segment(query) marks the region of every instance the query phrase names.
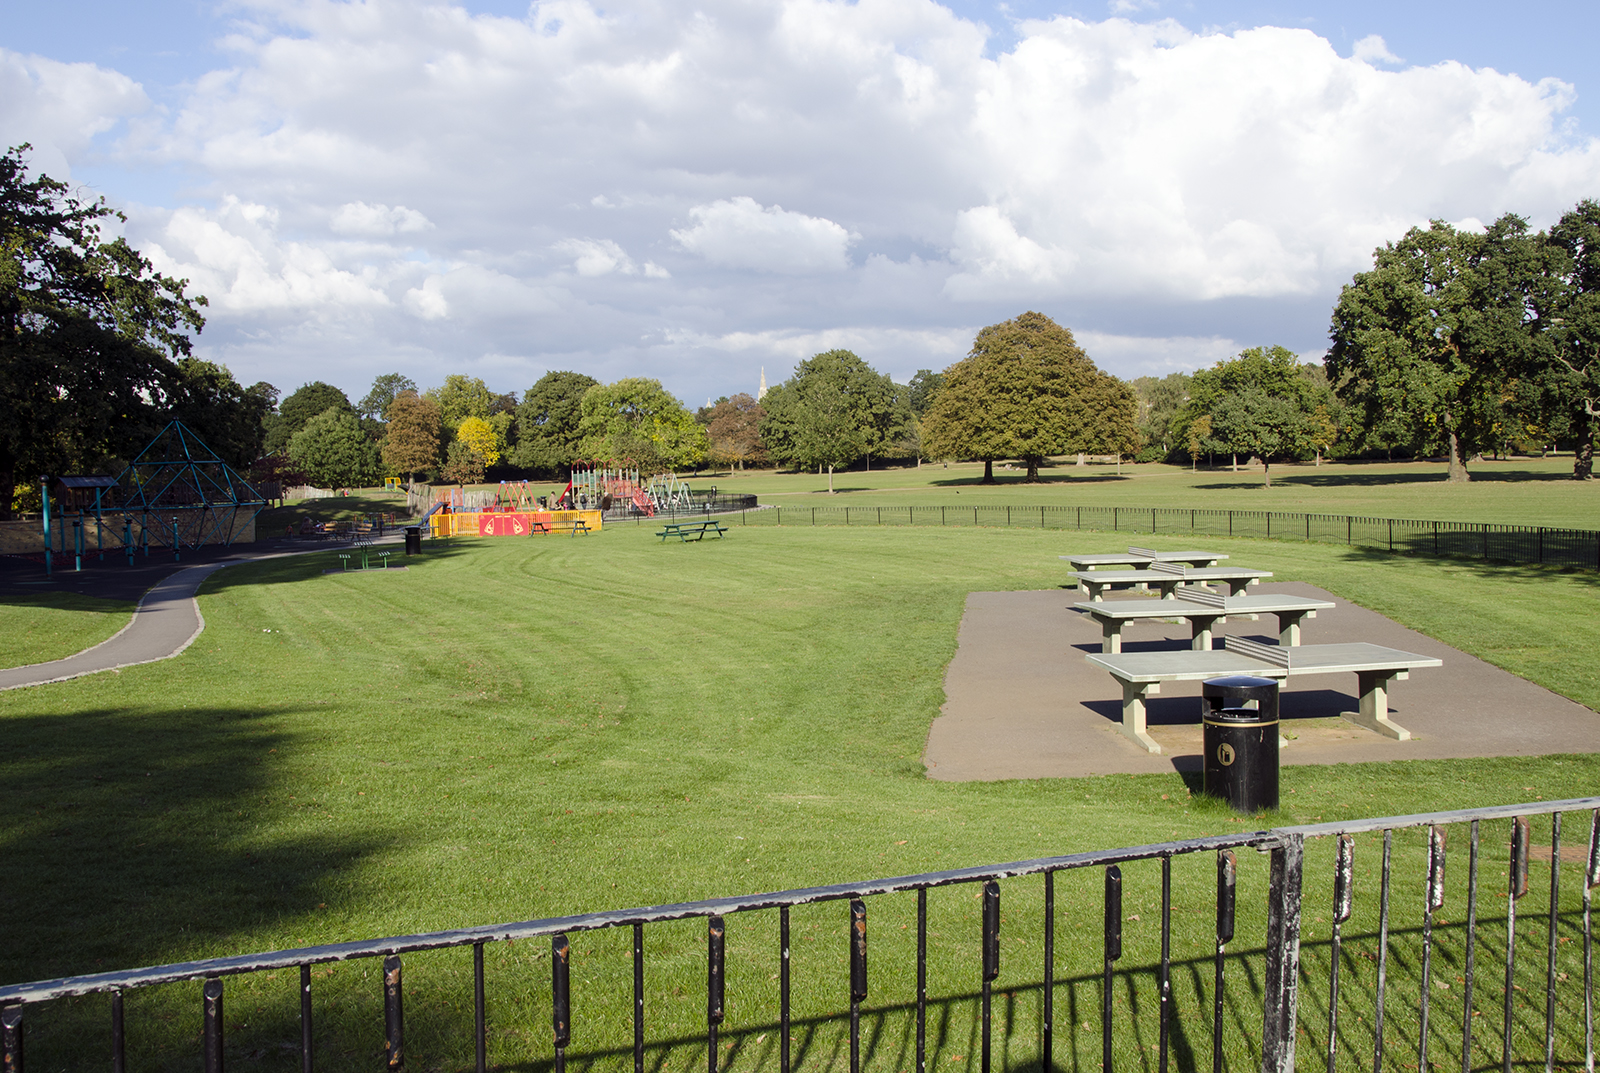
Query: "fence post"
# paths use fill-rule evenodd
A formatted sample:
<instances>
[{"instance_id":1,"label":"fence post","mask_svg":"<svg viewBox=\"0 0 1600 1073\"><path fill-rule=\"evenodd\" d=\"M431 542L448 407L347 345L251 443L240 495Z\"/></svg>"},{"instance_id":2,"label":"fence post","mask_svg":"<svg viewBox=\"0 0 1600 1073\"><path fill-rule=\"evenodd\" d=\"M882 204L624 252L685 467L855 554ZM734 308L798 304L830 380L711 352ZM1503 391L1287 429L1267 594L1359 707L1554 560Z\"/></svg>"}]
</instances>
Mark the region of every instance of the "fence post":
<instances>
[{"instance_id":1,"label":"fence post","mask_svg":"<svg viewBox=\"0 0 1600 1073\"><path fill-rule=\"evenodd\" d=\"M1115 507L1113 508L1114 526L1114 531L1119 531L1119 508Z\"/></svg>"},{"instance_id":2,"label":"fence post","mask_svg":"<svg viewBox=\"0 0 1600 1073\"><path fill-rule=\"evenodd\" d=\"M1352 544L1353 519L1351 516L1347 516L1347 546Z\"/></svg>"},{"instance_id":3,"label":"fence post","mask_svg":"<svg viewBox=\"0 0 1600 1073\"><path fill-rule=\"evenodd\" d=\"M390 1070L399 1069L403 1063L404 1047L402 971L400 956L390 955L383 960L383 970L386 1068Z\"/></svg>"},{"instance_id":4,"label":"fence post","mask_svg":"<svg viewBox=\"0 0 1600 1073\"><path fill-rule=\"evenodd\" d=\"M0 1048L0 1058L7 1073L23 1070L23 1007L19 1004L13 1004L0 1009L0 1033L3 1033L3 1048Z\"/></svg>"},{"instance_id":5,"label":"fence post","mask_svg":"<svg viewBox=\"0 0 1600 1073\"><path fill-rule=\"evenodd\" d=\"M1234 521L1233 516L1234 512L1230 509L1228 512L1229 532L1230 539L1233 535L1233 528L1234 530L1233 521Z\"/></svg>"},{"instance_id":6,"label":"fence post","mask_svg":"<svg viewBox=\"0 0 1600 1073\"><path fill-rule=\"evenodd\" d=\"M1267 938L1263 1006L1263 1073L1293 1073L1295 1066L1295 1042L1302 877L1304 836L1292 835L1271 851Z\"/></svg>"},{"instance_id":7,"label":"fence post","mask_svg":"<svg viewBox=\"0 0 1600 1073\"><path fill-rule=\"evenodd\" d=\"M1394 550L1393 539L1393 520L1391 517L1390 519L1386 519L1388 528L1388 549L1391 554Z\"/></svg>"},{"instance_id":8,"label":"fence post","mask_svg":"<svg viewBox=\"0 0 1600 1073\"><path fill-rule=\"evenodd\" d=\"M206 1073L223 1073L223 984L220 978L212 977L205 980L202 991L203 1003L203 1067Z\"/></svg>"}]
</instances>

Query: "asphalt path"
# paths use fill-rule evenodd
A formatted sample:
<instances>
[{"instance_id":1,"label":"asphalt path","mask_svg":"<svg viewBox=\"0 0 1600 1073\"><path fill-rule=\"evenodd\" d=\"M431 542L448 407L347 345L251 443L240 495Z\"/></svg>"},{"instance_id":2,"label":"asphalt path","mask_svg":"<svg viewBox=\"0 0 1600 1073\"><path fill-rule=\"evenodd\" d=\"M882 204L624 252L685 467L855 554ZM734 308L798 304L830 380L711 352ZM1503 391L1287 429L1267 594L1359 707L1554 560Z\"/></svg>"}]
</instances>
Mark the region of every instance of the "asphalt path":
<instances>
[{"instance_id":1,"label":"asphalt path","mask_svg":"<svg viewBox=\"0 0 1600 1073\"><path fill-rule=\"evenodd\" d=\"M0 670L0 691L58 682L90 674L173 658L181 653L202 633L205 623L195 596L201 584L214 572L239 563L332 550L336 545L298 541L259 542L246 550L235 548L205 548L183 551L184 560L172 561L170 550L148 557L136 556L132 566L119 554L108 564L95 560L87 570L61 569L59 555L52 576L44 576L42 563L14 557L0 569L0 595L57 591L117 600L138 599L138 606L123 629L102 643L60 660ZM384 537L376 543L396 543L403 537Z\"/></svg>"}]
</instances>

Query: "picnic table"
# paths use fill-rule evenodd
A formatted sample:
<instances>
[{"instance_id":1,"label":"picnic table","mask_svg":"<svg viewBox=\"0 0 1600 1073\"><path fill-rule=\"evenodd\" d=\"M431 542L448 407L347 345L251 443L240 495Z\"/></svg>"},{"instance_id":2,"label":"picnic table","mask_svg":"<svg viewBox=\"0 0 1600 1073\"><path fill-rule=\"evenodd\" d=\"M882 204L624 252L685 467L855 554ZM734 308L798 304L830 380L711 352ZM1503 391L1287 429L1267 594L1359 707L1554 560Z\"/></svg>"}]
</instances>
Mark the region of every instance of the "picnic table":
<instances>
[{"instance_id":1,"label":"picnic table","mask_svg":"<svg viewBox=\"0 0 1600 1073\"><path fill-rule=\"evenodd\" d=\"M1410 670L1443 666L1440 659L1362 642L1281 647L1228 636L1223 650L1196 650L1088 655L1085 659L1107 670L1123 686L1121 732L1151 753L1160 754L1162 748L1147 734L1145 697L1159 692L1161 682L1195 680L1241 674L1280 679L1302 674L1356 673L1358 681L1358 711L1340 713L1345 719L1397 740L1409 740L1411 733L1388 718L1388 691L1392 681L1408 679Z\"/></svg>"},{"instance_id":2,"label":"picnic table","mask_svg":"<svg viewBox=\"0 0 1600 1073\"><path fill-rule=\"evenodd\" d=\"M1155 562L1177 563L1197 567L1215 566L1221 561L1227 559L1228 555L1198 550L1162 551L1130 546L1126 554L1110 553L1100 553L1057 556L1062 560L1066 560L1075 570L1090 570L1113 566L1146 566Z\"/></svg>"},{"instance_id":3,"label":"picnic table","mask_svg":"<svg viewBox=\"0 0 1600 1073\"><path fill-rule=\"evenodd\" d=\"M1074 571L1068 574L1077 580L1080 589L1094 602L1101 601L1105 592L1112 587L1147 586L1158 590L1162 599L1172 599L1180 586L1216 582L1228 585L1230 597L1242 595L1245 589L1263 578L1273 576L1271 572L1232 567L1213 567L1197 568L1158 562L1146 570L1092 570Z\"/></svg>"},{"instance_id":4,"label":"picnic table","mask_svg":"<svg viewBox=\"0 0 1600 1073\"><path fill-rule=\"evenodd\" d=\"M656 534L661 537L664 544L668 536L677 536L683 543L690 540L701 541L708 534L715 534L720 540L728 530L713 519L702 521L664 524L664 529Z\"/></svg>"},{"instance_id":5,"label":"picnic table","mask_svg":"<svg viewBox=\"0 0 1600 1073\"><path fill-rule=\"evenodd\" d=\"M1230 616L1250 616L1273 614L1278 618L1280 645L1299 646L1303 620L1316 617L1316 611L1335 607L1334 602L1282 594L1263 594L1229 597L1204 589L1178 589L1175 601L1142 599L1085 602L1075 603L1074 608L1099 621L1103 634L1102 653L1121 653L1121 635L1126 624L1134 620L1153 619L1185 619L1191 624L1193 651L1212 650L1212 633L1216 624Z\"/></svg>"},{"instance_id":6,"label":"picnic table","mask_svg":"<svg viewBox=\"0 0 1600 1073\"><path fill-rule=\"evenodd\" d=\"M567 531L570 535L575 536L580 532L586 535L592 531L586 520L579 518L567 520L534 520L530 530L530 534L547 534L556 531Z\"/></svg>"}]
</instances>

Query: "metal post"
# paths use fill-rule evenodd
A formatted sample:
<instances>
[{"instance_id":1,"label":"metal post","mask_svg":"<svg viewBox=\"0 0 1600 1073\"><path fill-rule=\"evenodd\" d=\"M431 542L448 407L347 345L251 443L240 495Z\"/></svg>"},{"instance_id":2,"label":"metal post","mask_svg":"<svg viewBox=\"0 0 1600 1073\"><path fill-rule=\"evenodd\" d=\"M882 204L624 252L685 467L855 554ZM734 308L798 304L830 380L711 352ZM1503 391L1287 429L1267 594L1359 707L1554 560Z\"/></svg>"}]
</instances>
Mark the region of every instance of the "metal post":
<instances>
[{"instance_id":1,"label":"metal post","mask_svg":"<svg viewBox=\"0 0 1600 1073\"><path fill-rule=\"evenodd\" d=\"M1225 963L1226 945L1233 939L1235 922L1237 863L1235 854L1230 850L1221 850L1217 856L1217 889L1212 1040L1212 1073L1223 1073L1223 1047Z\"/></svg>"},{"instance_id":2,"label":"metal post","mask_svg":"<svg viewBox=\"0 0 1600 1073\"><path fill-rule=\"evenodd\" d=\"M1421 987L1419 1009L1419 1071L1428 1069L1428 1041L1430 1006L1432 936L1434 912L1443 907L1446 840L1446 830L1434 825L1429 831L1429 860L1424 904L1421 973Z\"/></svg>"},{"instance_id":3,"label":"metal post","mask_svg":"<svg viewBox=\"0 0 1600 1073\"><path fill-rule=\"evenodd\" d=\"M222 1073L224 1032L223 1011L223 982L218 978L213 977L205 980L203 987L203 1067L206 1073Z\"/></svg>"},{"instance_id":4,"label":"metal post","mask_svg":"<svg viewBox=\"0 0 1600 1073\"><path fill-rule=\"evenodd\" d=\"M42 503L42 527L44 542L45 566L47 577L52 574L52 557L50 523L48 475L41 475L40 480Z\"/></svg>"},{"instance_id":5,"label":"metal post","mask_svg":"<svg viewBox=\"0 0 1600 1073\"><path fill-rule=\"evenodd\" d=\"M0 1068L6 1073L21 1073L24 1068L23 1059L23 1007L19 1005L9 1005L0 1010Z\"/></svg>"},{"instance_id":6,"label":"metal post","mask_svg":"<svg viewBox=\"0 0 1600 1073\"><path fill-rule=\"evenodd\" d=\"M313 1073L313 1032L311 990L311 972L309 964L302 964L300 968L300 977L301 1057L302 1073Z\"/></svg>"},{"instance_id":7,"label":"metal post","mask_svg":"<svg viewBox=\"0 0 1600 1073\"><path fill-rule=\"evenodd\" d=\"M128 565L132 567L133 563L134 553L132 539L131 518L126 518L123 534L123 542Z\"/></svg>"},{"instance_id":8,"label":"metal post","mask_svg":"<svg viewBox=\"0 0 1600 1073\"><path fill-rule=\"evenodd\" d=\"M790 936L790 906L784 905L780 910L780 1073L790 1073Z\"/></svg>"},{"instance_id":9,"label":"metal post","mask_svg":"<svg viewBox=\"0 0 1600 1073\"><path fill-rule=\"evenodd\" d=\"M644 1067L644 932L643 925L636 923L633 927L634 1036L634 1063L635 1073L643 1073Z\"/></svg>"},{"instance_id":10,"label":"metal post","mask_svg":"<svg viewBox=\"0 0 1600 1073\"><path fill-rule=\"evenodd\" d=\"M1104 903L1103 932L1104 952L1102 982L1102 1073L1113 1073L1112 1027L1112 976L1114 962L1121 957L1122 899L1122 878L1119 866L1111 865L1104 870Z\"/></svg>"},{"instance_id":11,"label":"metal post","mask_svg":"<svg viewBox=\"0 0 1600 1073\"><path fill-rule=\"evenodd\" d=\"M112 1073L126 1073L126 1044L123 991L119 989L112 993Z\"/></svg>"},{"instance_id":12,"label":"metal post","mask_svg":"<svg viewBox=\"0 0 1600 1073\"><path fill-rule=\"evenodd\" d=\"M383 969L386 1069L393 1070L400 1068L404 1059L403 1036L403 1002L401 958L391 954L383 960Z\"/></svg>"},{"instance_id":13,"label":"metal post","mask_svg":"<svg viewBox=\"0 0 1600 1073\"><path fill-rule=\"evenodd\" d=\"M570 944L565 933L552 936L552 1014L555 1055L555 1073L565 1073L565 1052L570 1040Z\"/></svg>"},{"instance_id":14,"label":"metal post","mask_svg":"<svg viewBox=\"0 0 1600 1073\"><path fill-rule=\"evenodd\" d=\"M1044 878L1044 967L1043 1008L1041 1042L1042 1067L1043 1073L1053 1073L1054 949L1054 925L1055 911L1054 872L1046 871Z\"/></svg>"},{"instance_id":15,"label":"metal post","mask_svg":"<svg viewBox=\"0 0 1600 1073\"><path fill-rule=\"evenodd\" d=\"M1263 1022L1263 1073L1292 1073L1294 1068L1301 897L1304 843L1303 836L1292 835L1271 851Z\"/></svg>"},{"instance_id":16,"label":"metal post","mask_svg":"<svg viewBox=\"0 0 1600 1073\"><path fill-rule=\"evenodd\" d=\"M718 1029L724 1018L724 950L725 928L723 916L711 916L708 922L707 1031L707 1059L708 1073L717 1073L718 1066L717 1043Z\"/></svg>"},{"instance_id":17,"label":"metal post","mask_svg":"<svg viewBox=\"0 0 1600 1073\"><path fill-rule=\"evenodd\" d=\"M927 949L927 888L918 888L917 976L916 1063L917 1073L927 1073L926 1052ZM789 1073L786 1068L782 1073Z\"/></svg>"},{"instance_id":18,"label":"metal post","mask_svg":"<svg viewBox=\"0 0 1600 1073\"><path fill-rule=\"evenodd\" d=\"M73 525L75 565L75 571L81 572L84 546L82 512Z\"/></svg>"},{"instance_id":19,"label":"metal post","mask_svg":"<svg viewBox=\"0 0 1600 1073\"><path fill-rule=\"evenodd\" d=\"M865 903L860 899L853 899L850 904L850 925L849 946L850 968L850 1055L851 1073L860 1073L860 1005L868 995L866 914Z\"/></svg>"},{"instance_id":20,"label":"metal post","mask_svg":"<svg viewBox=\"0 0 1600 1073\"><path fill-rule=\"evenodd\" d=\"M1514 990L1515 930L1517 901L1527 892L1528 824L1526 818L1518 817L1513 821L1508 868L1508 893L1504 1001L1503 1005L1504 1021L1502 1066L1505 1073L1512 1073L1512 1054Z\"/></svg>"},{"instance_id":21,"label":"metal post","mask_svg":"<svg viewBox=\"0 0 1600 1073\"><path fill-rule=\"evenodd\" d=\"M991 1073L991 1013L992 983L999 973L1000 890L997 882L991 880L984 884L982 895L982 941L981 1030L982 1034L981 1073Z\"/></svg>"},{"instance_id":22,"label":"metal post","mask_svg":"<svg viewBox=\"0 0 1600 1073\"><path fill-rule=\"evenodd\" d=\"M1326 1063L1327 1073L1334 1073L1337 1049L1339 977L1342 943L1342 926L1350 919L1353 897L1353 838L1347 834L1338 835L1335 867L1330 952L1331 959Z\"/></svg>"}]
</instances>

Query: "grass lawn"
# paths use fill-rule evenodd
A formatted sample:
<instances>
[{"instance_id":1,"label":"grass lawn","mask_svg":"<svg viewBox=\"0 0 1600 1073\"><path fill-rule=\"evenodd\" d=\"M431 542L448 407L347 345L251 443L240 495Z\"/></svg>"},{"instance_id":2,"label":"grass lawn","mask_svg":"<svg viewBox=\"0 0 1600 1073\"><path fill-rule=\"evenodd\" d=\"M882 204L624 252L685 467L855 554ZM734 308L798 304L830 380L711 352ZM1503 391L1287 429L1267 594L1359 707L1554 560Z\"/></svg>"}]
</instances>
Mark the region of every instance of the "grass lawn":
<instances>
[{"instance_id":1,"label":"grass lawn","mask_svg":"<svg viewBox=\"0 0 1600 1073\"><path fill-rule=\"evenodd\" d=\"M0 595L0 660L7 668L59 659L105 641L128 624L136 604L130 602L105 600L69 593Z\"/></svg>"},{"instance_id":2,"label":"grass lawn","mask_svg":"<svg viewBox=\"0 0 1600 1073\"><path fill-rule=\"evenodd\" d=\"M208 628L181 659L0 696L9 807L0 828L12 881L0 886L0 914L14 925L0 967L8 981L312 943L868 878L1245 829L1242 820L1195 798L1180 775L954 784L926 781L919 759L968 591L1059 586L1061 551L1118 549L1126 538L1017 529L735 528L727 540L664 546L646 528L620 527L585 538L432 542L406 572L323 575L333 552L230 568L208 580L201 602ZM1570 654L1597 648L1596 575L1381 557L1332 546L1216 541L1232 558L1322 586L1596 707L1600 680ZM1590 794L1600 788L1600 755L1284 769L1285 812L1261 823L1377 815ZM470 1068L470 955L408 958L408 1041L416 1068ZM490 947L492 1060L523 1068L549 1061L547 944ZM575 936L576 1048L601 1068L629 1068L627 935ZM972 1058L977 903L960 887L931 896L939 1063ZM740 1068L774 1068L775 917L730 919L730 1061ZM1062 880L1062 1045L1091 1067L1098 1059L1098 875ZM911 899L873 901L872 1069L905 1069ZM1008 884L999 1030L1006 1066L1035 1062L1038 883ZM690 1040L703 1026L703 924L652 928L648 955L651 1040ZM376 963L318 969L323 1068L367 1066L381 1045ZM230 1055L277 1069L295 1065L294 975L229 980ZM797 1017L843 1008L844 907L833 905L795 912ZM198 1029L198 987L171 987L128 998L135 1052L188 1043ZM84 1033L103 1034L108 1001L89 997L31 1015L29 1050L54 1065ZM1179 1001L1190 1065L1209 1066L1207 949L1183 942ZM1157 868L1129 865L1127 965L1151 964ZM1174 865L1178 917L1205 920L1213 871L1209 858ZM1240 949L1259 947L1262 858L1242 854ZM808 1069L837 1068L837 1023L802 1028ZM1243 1055L1253 1034L1249 971L1238 972L1231 1033ZM1123 977L1118 999L1153 1029L1147 974ZM1342 983L1359 1013L1374 967L1358 959ZM1307 1009L1315 1006L1320 924L1309 917ZM1395 873L1413 887L1418 841L1400 836ZM675 1070L705 1063L687 1044L660 1060ZM1376 927L1370 880L1352 933ZM1127 1035L1128 1061L1149 1060L1148 1038ZM1410 896L1390 926L1415 938ZM1459 910L1464 867L1454 869L1451 908ZM1403 1039L1407 1014L1390 1009L1391 1031ZM1393 981L1415 970L1404 958L1388 967Z\"/></svg>"}]
</instances>

